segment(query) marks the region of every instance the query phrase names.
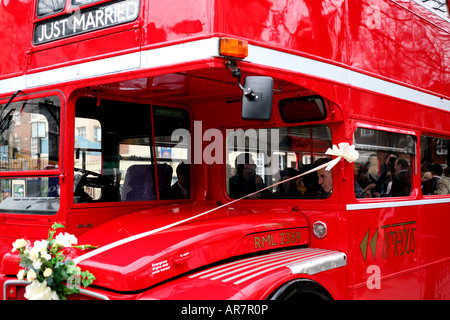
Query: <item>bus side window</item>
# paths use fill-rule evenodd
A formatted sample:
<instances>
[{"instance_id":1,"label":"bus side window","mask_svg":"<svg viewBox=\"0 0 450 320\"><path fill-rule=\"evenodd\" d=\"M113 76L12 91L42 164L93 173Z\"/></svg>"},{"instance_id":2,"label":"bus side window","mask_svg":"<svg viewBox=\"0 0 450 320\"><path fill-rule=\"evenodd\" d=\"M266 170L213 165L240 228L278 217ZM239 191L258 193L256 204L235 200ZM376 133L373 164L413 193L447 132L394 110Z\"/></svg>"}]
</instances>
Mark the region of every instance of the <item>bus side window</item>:
<instances>
[{"instance_id":1,"label":"bus side window","mask_svg":"<svg viewBox=\"0 0 450 320\"><path fill-rule=\"evenodd\" d=\"M415 149L416 139L414 136L391 132L362 128L357 128L354 134L354 139L356 148L360 154L360 156L354 167L354 189L356 198L402 197L411 195L412 189L412 176L415 166Z\"/></svg>"},{"instance_id":2,"label":"bus side window","mask_svg":"<svg viewBox=\"0 0 450 320\"><path fill-rule=\"evenodd\" d=\"M180 168L177 175L176 171L181 163L188 164L190 151L187 139L177 142L172 140L172 133L177 129L182 131L186 136L190 137L190 116L186 109L174 108L103 99L98 106L95 98L82 97L76 103L74 162L74 203L103 202L125 202L182 199L190 198L189 189L190 185L182 183L187 190L183 190L182 195L173 196L171 186L175 185L180 177ZM155 138L151 137L154 130Z\"/></svg>"},{"instance_id":3,"label":"bus side window","mask_svg":"<svg viewBox=\"0 0 450 320\"><path fill-rule=\"evenodd\" d=\"M425 135L420 138L421 166L421 179L422 185L421 187L423 195L445 195L450 194L450 185L449 156L450 140L442 138L431 137Z\"/></svg>"},{"instance_id":4,"label":"bus side window","mask_svg":"<svg viewBox=\"0 0 450 320\"><path fill-rule=\"evenodd\" d=\"M296 179L287 180L317 167L319 162L326 158L325 151L332 146L331 131L329 127L324 125L300 126L241 130L243 129L230 130L227 136L226 147L227 167L226 176L228 196L233 199L244 197L251 199L326 199L331 195L332 179L327 179L326 188L324 183L320 184L318 173L314 172Z\"/></svg>"}]
</instances>

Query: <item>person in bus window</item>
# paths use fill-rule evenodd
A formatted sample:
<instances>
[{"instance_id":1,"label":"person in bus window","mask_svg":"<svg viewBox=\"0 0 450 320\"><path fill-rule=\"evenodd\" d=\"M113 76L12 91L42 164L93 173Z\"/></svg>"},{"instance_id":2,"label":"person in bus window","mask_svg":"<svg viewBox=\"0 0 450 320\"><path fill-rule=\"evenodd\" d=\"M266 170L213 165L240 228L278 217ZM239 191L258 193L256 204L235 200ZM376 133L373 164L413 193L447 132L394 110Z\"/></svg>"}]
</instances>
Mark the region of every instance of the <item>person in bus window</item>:
<instances>
[{"instance_id":1,"label":"person in bus window","mask_svg":"<svg viewBox=\"0 0 450 320\"><path fill-rule=\"evenodd\" d=\"M431 177L433 177L431 172L429 171L428 171L424 173L421 179L422 184L426 182L428 180L433 178Z\"/></svg>"},{"instance_id":2,"label":"person in bus window","mask_svg":"<svg viewBox=\"0 0 450 320\"><path fill-rule=\"evenodd\" d=\"M434 187L436 181L439 177L436 173L436 171L440 172L438 168L437 170L435 164L430 166L430 171L426 172L422 178L422 192L424 195L428 195L432 194L433 190L433 185ZM434 165L434 171L431 170Z\"/></svg>"},{"instance_id":3,"label":"person in bus window","mask_svg":"<svg viewBox=\"0 0 450 320\"><path fill-rule=\"evenodd\" d=\"M275 197L281 199L294 199L301 198L306 188L304 189L304 185L301 178L293 179L282 183L278 185ZM283 181L296 176L299 175L299 171L293 168L288 168L280 172L281 181Z\"/></svg>"},{"instance_id":4,"label":"person in bus window","mask_svg":"<svg viewBox=\"0 0 450 320\"><path fill-rule=\"evenodd\" d=\"M260 176L256 174L256 166L250 153L241 153L236 157L235 164L235 175L229 179L229 196L234 199L237 199L246 196L264 188L264 184L263 180ZM268 190L264 190L266 191L248 197L254 199L259 199L264 197L268 197Z\"/></svg>"},{"instance_id":5,"label":"person in bus window","mask_svg":"<svg viewBox=\"0 0 450 320\"><path fill-rule=\"evenodd\" d=\"M301 182L302 182L298 188L302 195L301 199L318 199L320 191L321 188L318 183L318 179L317 172L312 172L301 177ZM299 172L301 174L305 173L313 169L314 165L312 164L307 164L300 167Z\"/></svg>"},{"instance_id":6,"label":"person in bus window","mask_svg":"<svg viewBox=\"0 0 450 320\"><path fill-rule=\"evenodd\" d=\"M177 166L176 172L178 181L173 185L171 186L170 191L170 199L188 199L190 196L190 169L188 165L182 162Z\"/></svg>"},{"instance_id":7,"label":"person in bus window","mask_svg":"<svg viewBox=\"0 0 450 320\"><path fill-rule=\"evenodd\" d=\"M7 199L7 198L11 197L11 190L8 188L4 189L3 190L3 200Z\"/></svg>"},{"instance_id":8,"label":"person in bus window","mask_svg":"<svg viewBox=\"0 0 450 320\"><path fill-rule=\"evenodd\" d=\"M332 171L325 170L325 168L323 168L318 170L318 182L322 189L322 191L319 196L319 199L325 199L329 197L331 195L333 186L332 177ZM318 166L325 163L330 161L331 159L326 158L322 158L318 160L317 160L314 166Z\"/></svg>"},{"instance_id":9,"label":"person in bus window","mask_svg":"<svg viewBox=\"0 0 450 320\"><path fill-rule=\"evenodd\" d=\"M364 197L380 197L380 189L377 180L372 177L369 173L369 169L367 165L363 164L361 164L358 171L356 179L356 181L362 189L363 193L364 193ZM355 188L355 192L356 194L356 190Z\"/></svg>"},{"instance_id":10,"label":"person in bus window","mask_svg":"<svg viewBox=\"0 0 450 320\"><path fill-rule=\"evenodd\" d=\"M450 178L443 176L443 170L441 164L433 164L430 169L432 176L432 178L424 182L422 192L423 190L423 194L432 194L439 195L450 194Z\"/></svg>"},{"instance_id":11,"label":"person in bus window","mask_svg":"<svg viewBox=\"0 0 450 320\"><path fill-rule=\"evenodd\" d=\"M380 186L380 190L381 194L382 197L389 196L391 183L392 183L392 177L395 173L394 169L394 165L397 158L394 154L390 154L386 159L385 163L382 165L380 177L378 179L378 185Z\"/></svg>"},{"instance_id":12,"label":"person in bus window","mask_svg":"<svg viewBox=\"0 0 450 320\"><path fill-rule=\"evenodd\" d=\"M356 178L355 177L354 186L354 190L356 198L365 198L366 196L366 194L362 188L356 180Z\"/></svg>"},{"instance_id":13,"label":"person in bus window","mask_svg":"<svg viewBox=\"0 0 450 320\"><path fill-rule=\"evenodd\" d=\"M400 158L395 161L394 167L395 173L392 178L392 186L390 192L391 196L409 196L410 194L411 182L408 162L404 159Z\"/></svg>"}]
</instances>

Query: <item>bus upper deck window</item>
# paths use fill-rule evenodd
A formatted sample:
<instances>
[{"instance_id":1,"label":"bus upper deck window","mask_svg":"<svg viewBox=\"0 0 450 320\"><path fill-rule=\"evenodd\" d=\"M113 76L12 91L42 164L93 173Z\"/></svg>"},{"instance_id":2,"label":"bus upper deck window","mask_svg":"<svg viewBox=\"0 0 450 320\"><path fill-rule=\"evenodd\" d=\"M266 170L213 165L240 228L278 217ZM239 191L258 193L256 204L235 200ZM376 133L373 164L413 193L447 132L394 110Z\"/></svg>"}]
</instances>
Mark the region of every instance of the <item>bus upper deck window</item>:
<instances>
[{"instance_id":1,"label":"bus upper deck window","mask_svg":"<svg viewBox=\"0 0 450 320\"><path fill-rule=\"evenodd\" d=\"M291 123L323 120L326 116L326 111L324 102L321 97L317 96L306 96L302 97L297 97L285 99L279 101L279 108L281 116L284 122Z\"/></svg>"},{"instance_id":2,"label":"bus upper deck window","mask_svg":"<svg viewBox=\"0 0 450 320\"><path fill-rule=\"evenodd\" d=\"M37 15L40 17L50 14L55 13L61 12L65 7L65 0L38 0L37 9Z\"/></svg>"}]
</instances>

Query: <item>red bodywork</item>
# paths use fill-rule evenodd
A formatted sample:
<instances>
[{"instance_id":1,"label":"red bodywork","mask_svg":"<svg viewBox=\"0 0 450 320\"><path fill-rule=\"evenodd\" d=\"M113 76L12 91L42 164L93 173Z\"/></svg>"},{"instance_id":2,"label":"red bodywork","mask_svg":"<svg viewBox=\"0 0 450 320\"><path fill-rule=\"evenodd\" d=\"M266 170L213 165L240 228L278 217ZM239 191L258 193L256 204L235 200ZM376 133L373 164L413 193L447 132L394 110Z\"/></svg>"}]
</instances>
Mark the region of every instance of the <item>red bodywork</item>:
<instances>
[{"instance_id":1,"label":"red bodywork","mask_svg":"<svg viewBox=\"0 0 450 320\"><path fill-rule=\"evenodd\" d=\"M2 51L0 55L0 96L3 105L16 90L23 90L16 98L58 95L64 107L60 159L64 159L57 170L42 172L0 172L2 178L59 175L61 188L60 210L54 215L36 215L0 213L0 256L4 255L0 283L15 279L18 258L8 253L14 240L21 237L32 240L45 238L49 227L56 221L66 224L67 231L77 235L80 243L105 246L205 212L230 201L225 190L225 165L194 164L195 190L191 200L132 203L78 204L73 202L74 132L75 103L79 97L116 98L187 107L194 120L203 121L203 128L241 128L286 126L275 107L269 122L246 121L241 118L240 107L228 101L240 101L242 93L217 50L218 38L225 36L248 40L250 57L237 61L244 75L262 75L276 78L274 101L304 91L312 91L327 99L327 116L322 122L331 127L333 143L352 142L355 127L406 133L418 138L425 133L441 137L450 136L449 106L450 102L450 19L436 15L414 1L250 1L227 0L169 1L140 0L139 16L132 21L40 44L33 43L34 26L47 21L48 17L37 18L34 0L2 1L0 13ZM353 191L354 165L343 161L333 169L334 194L327 200L244 200L174 227L119 245L79 263L97 276L93 291L112 299L266 299L288 282L297 279L307 279L317 282L335 299L449 299L450 241L447 229L450 197L424 197L420 190L420 173L415 171L411 196L399 199L355 199ZM233 284L195 277L195 273L234 261L272 254L272 249L303 250L318 248L345 255L345 264L315 274L295 273L285 264L257 276L251 281ZM318 221L326 222L328 235L321 240L312 235L311 226ZM281 244L275 237L295 231L300 233L299 242ZM370 288L371 275L381 277L381 288ZM72 12L68 1L65 9L51 18L60 19ZM98 1L85 8L106 4L111 1ZM72 252L72 258L82 256L82 252ZM208 143L200 138L200 147Z\"/></svg>"}]
</instances>

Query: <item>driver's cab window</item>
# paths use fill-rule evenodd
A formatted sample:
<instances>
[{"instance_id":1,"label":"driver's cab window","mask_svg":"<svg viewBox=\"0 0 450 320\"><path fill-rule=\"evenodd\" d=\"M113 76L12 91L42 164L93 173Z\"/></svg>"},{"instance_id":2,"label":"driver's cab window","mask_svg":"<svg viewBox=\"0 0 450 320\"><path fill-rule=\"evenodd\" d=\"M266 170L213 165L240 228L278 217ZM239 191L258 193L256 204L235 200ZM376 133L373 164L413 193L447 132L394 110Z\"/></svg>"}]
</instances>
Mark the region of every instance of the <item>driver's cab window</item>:
<instances>
[{"instance_id":1,"label":"driver's cab window","mask_svg":"<svg viewBox=\"0 0 450 320\"><path fill-rule=\"evenodd\" d=\"M59 208L60 187L59 182L59 150L61 103L60 98L56 96L46 96L40 98L30 99L22 98L12 99L11 103L0 104L0 213L37 214L43 215L56 213Z\"/></svg>"},{"instance_id":2,"label":"driver's cab window","mask_svg":"<svg viewBox=\"0 0 450 320\"><path fill-rule=\"evenodd\" d=\"M188 199L190 195L190 169L188 164L189 146L178 141L172 141L172 132L178 129L189 131L190 125L189 113L182 109L132 103L119 101L103 100L97 106L97 100L90 98L81 98L77 101L76 110L74 158L74 203L104 202L128 202L179 199Z\"/></svg>"}]
</instances>

